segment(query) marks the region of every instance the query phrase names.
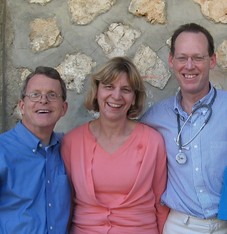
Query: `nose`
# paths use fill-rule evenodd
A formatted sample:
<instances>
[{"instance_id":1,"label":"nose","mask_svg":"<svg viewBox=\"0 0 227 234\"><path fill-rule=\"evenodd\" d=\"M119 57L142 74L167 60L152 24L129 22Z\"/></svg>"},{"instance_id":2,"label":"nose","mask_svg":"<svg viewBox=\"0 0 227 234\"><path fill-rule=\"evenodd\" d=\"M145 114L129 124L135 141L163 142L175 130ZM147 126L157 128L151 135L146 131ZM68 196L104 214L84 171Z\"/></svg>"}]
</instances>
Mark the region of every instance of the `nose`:
<instances>
[{"instance_id":1,"label":"nose","mask_svg":"<svg viewBox=\"0 0 227 234\"><path fill-rule=\"evenodd\" d=\"M194 63L192 58L190 57L188 57L188 59L185 65L186 68L189 69L193 69L194 67Z\"/></svg>"},{"instance_id":2,"label":"nose","mask_svg":"<svg viewBox=\"0 0 227 234\"><path fill-rule=\"evenodd\" d=\"M41 103L47 103L48 101L47 94L42 94L40 100Z\"/></svg>"},{"instance_id":3,"label":"nose","mask_svg":"<svg viewBox=\"0 0 227 234\"><path fill-rule=\"evenodd\" d=\"M121 95L121 90L119 89L114 89L112 93L112 97L114 97L116 99L120 99Z\"/></svg>"}]
</instances>

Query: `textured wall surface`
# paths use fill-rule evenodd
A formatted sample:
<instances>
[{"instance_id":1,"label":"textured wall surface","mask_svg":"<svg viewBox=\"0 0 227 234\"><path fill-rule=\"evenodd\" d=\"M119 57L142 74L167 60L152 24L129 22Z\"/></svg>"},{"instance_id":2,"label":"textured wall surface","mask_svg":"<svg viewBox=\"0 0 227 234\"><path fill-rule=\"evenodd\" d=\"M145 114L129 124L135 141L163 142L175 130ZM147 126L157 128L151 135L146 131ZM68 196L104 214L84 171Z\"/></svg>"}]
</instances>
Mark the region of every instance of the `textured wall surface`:
<instances>
[{"instance_id":1,"label":"textured wall surface","mask_svg":"<svg viewBox=\"0 0 227 234\"><path fill-rule=\"evenodd\" d=\"M58 124L56 129L65 132L78 125L93 118L95 113L90 113L83 107L83 101L89 81L90 74L101 64L111 57L125 55L131 58L138 68L145 82L147 94L146 108L156 102L175 93L178 87L176 81L168 67L167 61L169 50L169 42L173 31L182 23L195 22L201 24L209 30L214 37L218 63L215 69L211 71L211 80L217 88L227 89L227 0L221 0L63 0L0 0L0 28L1 32L0 43L0 106L1 110L0 117L0 131L4 131L12 127L20 117L17 107L21 84L25 78L36 66L43 65L55 67L67 84L69 109L66 115ZM6 13L4 18L4 8Z\"/></svg>"},{"instance_id":2,"label":"textured wall surface","mask_svg":"<svg viewBox=\"0 0 227 234\"><path fill-rule=\"evenodd\" d=\"M3 61L3 53L4 33L3 35L4 29L4 12L5 14L4 8L4 4L3 0L0 0L0 130L3 129L4 116L3 101L3 69L4 71L3 66L4 66Z\"/></svg>"}]
</instances>

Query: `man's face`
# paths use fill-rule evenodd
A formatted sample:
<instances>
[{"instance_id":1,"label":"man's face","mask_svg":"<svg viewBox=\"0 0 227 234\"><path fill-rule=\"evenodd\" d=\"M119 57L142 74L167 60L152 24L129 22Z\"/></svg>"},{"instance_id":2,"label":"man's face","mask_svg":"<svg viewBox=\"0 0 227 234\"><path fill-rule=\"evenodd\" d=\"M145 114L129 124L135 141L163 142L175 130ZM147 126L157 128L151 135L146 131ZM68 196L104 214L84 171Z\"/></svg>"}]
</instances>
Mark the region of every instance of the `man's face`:
<instances>
[{"instance_id":1,"label":"man's face","mask_svg":"<svg viewBox=\"0 0 227 234\"><path fill-rule=\"evenodd\" d=\"M175 52L174 56L170 55L169 58L169 65L173 70L173 71L181 89L182 93L198 94L204 96L208 92L209 88L209 70L215 67L216 63L216 58L215 54L210 57L208 53L208 43L207 39L204 34L200 33L186 32L182 32L177 38L175 44Z\"/></svg>"},{"instance_id":2,"label":"man's face","mask_svg":"<svg viewBox=\"0 0 227 234\"><path fill-rule=\"evenodd\" d=\"M39 101L32 101L28 96L25 96L23 100L20 100L19 105L20 110L22 114L22 122L29 130L35 134L41 131L47 132L51 133L60 117L64 116L67 110L67 102L63 101L62 96L61 98L62 92L60 82L56 80L49 78L46 76L41 74L37 74L29 80L26 91L26 95L28 95L32 93L39 93L43 94ZM55 101L49 101L46 94L51 92L55 93L58 95Z\"/></svg>"}]
</instances>

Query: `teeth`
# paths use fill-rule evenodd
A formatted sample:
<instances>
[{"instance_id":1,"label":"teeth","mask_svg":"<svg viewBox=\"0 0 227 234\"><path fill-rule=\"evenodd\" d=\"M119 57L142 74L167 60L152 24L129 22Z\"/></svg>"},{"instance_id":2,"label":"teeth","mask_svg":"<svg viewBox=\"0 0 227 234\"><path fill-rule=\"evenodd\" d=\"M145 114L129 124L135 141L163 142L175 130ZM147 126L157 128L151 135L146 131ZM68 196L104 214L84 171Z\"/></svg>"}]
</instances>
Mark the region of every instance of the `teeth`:
<instances>
[{"instance_id":1,"label":"teeth","mask_svg":"<svg viewBox=\"0 0 227 234\"><path fill-rule=\"evenodd\" d=\"M47 110L38 110L37 113L49 113L51 111Z\"/></svg>"},{"instance_id":2,"label":"teeth","mask_svg":"<svg viewBox=\"0 0 227 234\"><path fill-rule=\"evenodd\" d=\"M188 74L183 75L185 76L185 78L191 79L189 78L193 78L197 75Z\"/></svg>"},{"instance_id":3,"label":"teeth","mask_svg":"<svg viewBox=\"0 0 227 234\"><path fill-rule=\"evenodd\" d=\"M122 106L118 104L108 103L108 105L114 108L118 108Z\"/></svg>"}]
</instances>

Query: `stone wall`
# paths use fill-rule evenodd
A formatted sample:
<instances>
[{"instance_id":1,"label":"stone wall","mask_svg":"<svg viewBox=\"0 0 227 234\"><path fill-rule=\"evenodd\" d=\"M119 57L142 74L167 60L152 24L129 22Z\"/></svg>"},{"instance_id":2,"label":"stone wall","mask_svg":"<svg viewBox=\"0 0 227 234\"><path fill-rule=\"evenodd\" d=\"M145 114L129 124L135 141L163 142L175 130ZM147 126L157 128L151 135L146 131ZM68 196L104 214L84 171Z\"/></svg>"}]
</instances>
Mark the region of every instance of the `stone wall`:
<instances>
[{"instance_id":1,"label":"stone wall","mask_svg":"<svg viewBox=\"0 0 227 234\"><path fill-rule=\"evenodd\" d=\"M217 88L227 89L227 0L221 0L64 0L6 0L6 18L4 34L5 44L4 48L6 52L4 70L0 64L0 72L5 75L5 83L2 82L2 75L0 75L1 82L0 93L6 93L7 105L3 105L1 98L0 103L0 108L4 109L0 116L0 122L1 131L5 131L14 125L20 117L17 106L21 83L26 76L39 65L53 66L58 70L67 84L69 108L67 115L60 121L56 128L64 132L94 117L94 113L90 113L83 107L83 99L86 92L90 74L101 64L113 56L125 55L131 58L137 66L145 82L147 93L146 108L155 102L176 93L177 84L168 67L167 61L169 49L169 43L172 32L182 23L193 22L199 23L208 29L214 37L218 61L218 65L211 73L211 80ZM3 43L1 36L0 51L4 51L2 47ZM2 23L3 18L1 13L0 23ZM2 59L2 55L0 61L3 65ZM0 5L4 2L0 0Z\"/></svg>"},{"instance_id":2,"label":"stone wall","mask_svg":"<svg viewBox=\"0 0 227 234\"><path fill-rule=\"evenodd\" d=\"M4 116L3 101L3 69L4 65L3 64L3 54L4 32L4 20L5 16L4 11L4 4L3 0L0 0L0 130L3 129Z\"/></svg>"}]
</instances>

